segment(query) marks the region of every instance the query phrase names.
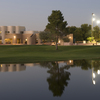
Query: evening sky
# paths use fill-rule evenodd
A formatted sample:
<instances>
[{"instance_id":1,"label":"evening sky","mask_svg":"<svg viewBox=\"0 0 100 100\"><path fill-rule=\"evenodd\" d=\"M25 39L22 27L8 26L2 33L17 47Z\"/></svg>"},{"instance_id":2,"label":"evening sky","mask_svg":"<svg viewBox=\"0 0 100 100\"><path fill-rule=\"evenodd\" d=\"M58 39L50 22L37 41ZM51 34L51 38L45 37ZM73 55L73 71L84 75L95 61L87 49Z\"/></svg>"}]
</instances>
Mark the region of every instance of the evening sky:
<instances>
[{"instance_id":1,"label":"evening sky","mask_svg":"<svg viewBox=\"0 0 100 100\"><path fill-rule=\"evenodd\" d=\"M25 26L28 31L31 30L43 31L48 22L47 18L52 12L52 10L60 10L62 13L64 17L65 21L69 22L68 23L68 26L75 26L80 27L82 23L83 24L88 23L86 24L91 24L91 21L92 13L95 13L96 16L95 16L98 21L100 18L100 0L0 0L0 26ZM96 25L95 21L94 23L94 27Z\"/></svg>"}]
</instances>

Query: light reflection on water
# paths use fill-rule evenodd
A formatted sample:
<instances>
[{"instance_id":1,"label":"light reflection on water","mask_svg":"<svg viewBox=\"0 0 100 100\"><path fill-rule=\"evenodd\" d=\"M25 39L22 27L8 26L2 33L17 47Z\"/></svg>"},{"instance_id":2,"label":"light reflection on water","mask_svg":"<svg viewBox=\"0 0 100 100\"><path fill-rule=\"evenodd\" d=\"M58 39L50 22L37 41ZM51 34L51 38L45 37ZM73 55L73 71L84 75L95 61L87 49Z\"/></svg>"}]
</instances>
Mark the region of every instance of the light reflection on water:
<instances>
[{"instance_id":1,"label":"light reflection on water","mask_svg":"<svg viewBox=\"0 0 100 100\"><path fill-rule=\"evenodd\" d=\"M82 100L87 100L91 99L91 100L100 98L99 97L99 93L100 81L99 82L100 74L100 61L98 60L70 60L66 61L62 61L46 62L22 64L0 64L0 85L0 96L2 100L34 100L32 99L39 100L43 99L46 100L64 100L66 99L71 100L75 99Z\"/></svg>"}]
</instances>

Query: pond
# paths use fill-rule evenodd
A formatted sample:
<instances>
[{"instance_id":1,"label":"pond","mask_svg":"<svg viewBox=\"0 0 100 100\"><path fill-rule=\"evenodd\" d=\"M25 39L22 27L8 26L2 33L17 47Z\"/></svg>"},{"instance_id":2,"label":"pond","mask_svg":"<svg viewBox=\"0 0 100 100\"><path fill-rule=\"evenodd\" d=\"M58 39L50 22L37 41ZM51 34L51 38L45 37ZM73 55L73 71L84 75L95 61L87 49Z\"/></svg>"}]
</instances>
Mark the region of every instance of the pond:
<instances>
[{"instance_id":1,"label":"pond","mask_svg":"<svg viewBox=\"0 0 100 100\"><path fill-rule=\"evenodd\" d=\"M100 60L69 60L67 61L63 61L45 62L35 63L31 63L25 64L27 63L21 64L0 64L0 99L3 100L98 100L100 96L99 90L100 92Z\"/></svg>"}]
</instances>

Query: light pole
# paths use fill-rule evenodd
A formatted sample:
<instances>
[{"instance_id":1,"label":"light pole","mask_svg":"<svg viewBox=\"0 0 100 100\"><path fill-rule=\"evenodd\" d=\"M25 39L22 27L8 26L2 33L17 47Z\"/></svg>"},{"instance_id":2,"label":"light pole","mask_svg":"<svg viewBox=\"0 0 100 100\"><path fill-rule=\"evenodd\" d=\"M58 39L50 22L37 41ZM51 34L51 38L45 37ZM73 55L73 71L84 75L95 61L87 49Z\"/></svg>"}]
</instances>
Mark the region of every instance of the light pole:
<instances>
[{"instance_id":1,"label":"light pole","mask_svg":"<svg viewBox=\"0 0 100 100\"><path fill-rule=\"evenodd\" d=\"M95 14L93 12L92 15L92 22L91 29L92 33L91 31L91 37L93 37L93 21L95 21L95 17L94 19Z\"/></svg>"},{"instance_id":2,"label":"light pole","mask_svg":"<svg viewBox=\"0 0 100 100\"><path fill-rule=\"evenodd\" d=\"M94 19L95 14L93 12L92 14L92 27L91 25L92 29L93 32L93 21L95 21L95 17Z\"/></svg>"},{"instance_id":3,"label":"light pole","mask_svg":"<svg viewBox=\"0 0 100 100\"><path fill-rule=\"evenodd\" d=\"M94 19L95 14L93 12L92 14L92 20L91 31L93 31L93 21L95 21L95 17ZM90 35L93 36L93 34Z\"/></svg>"}]
</instances>

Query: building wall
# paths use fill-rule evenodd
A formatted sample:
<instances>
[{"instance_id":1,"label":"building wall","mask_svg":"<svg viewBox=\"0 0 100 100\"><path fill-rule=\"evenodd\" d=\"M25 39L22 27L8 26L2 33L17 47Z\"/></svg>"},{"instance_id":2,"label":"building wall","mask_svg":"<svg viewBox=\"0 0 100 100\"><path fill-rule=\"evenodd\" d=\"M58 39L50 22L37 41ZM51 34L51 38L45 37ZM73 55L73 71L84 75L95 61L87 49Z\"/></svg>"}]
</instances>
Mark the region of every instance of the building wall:
<instances>
[{"instance_id":1,"label":"building wall","mask_svg":"<svg viewBox=\"0 0 100 100\"><path fill-rule=\"evenodd\" d=\"M36 39L36 35L35 35L31 37L28 37L27 40L27 45L35 45L36 44L36 40L34 39Z\"/></svg>"},{"instance_id":2,"label":"building wall","mask_svg":"<svg viewBox=\"0 0 100 100\"><path fill-rule=\"evenodd\" d=\"M11 34L14 33L15 33L15 26L7 26L7 33Z\"/></svg>"},{"instance_id":3,"label":"building wall","mask_svg":"<svg viewBox=\"0 0 100 100\"><path fill-rule=\"evenodd\" d=\"M1 26L0 29L1 29L0 32L1 30L2 42L4 45L5 41L5 34L7 31L7 26Z\"/></svg>"},{"instance_id":4,"label":"building wall","mask_svg":"<svg viewBox=\"0 0 100 100\"><path fill-rule=\"evenodd\" d=\"M36 36L36 38L38 42L38 44L41 44L41 39L39 37L39 33L37 33Z\"/></svg>"},{"instance_id":5,"label":"building wall","mask_svg":"<svg viewBox=\"0 0 100 100\"><path fill-rule=\"evenodd\" d=\"M31 36L33 34L31 33L26 32L28 33L24 35L23 35L25 31L26 30L24 26L2 26L1 25L0 30L1 35L2 43L5 44L5 39L8 40L6 39L11 39L12 40L12 44L17 43L18 39L20 42L21 43L23 43L23 39Z\"/></svg>"},{"instance_id":6,"label":"building wall","mask_svg":"<svg viewBox=\"0 0 100 100\"><path fill-rule=\"evenodd\" d=\"M21 40L20 43L23 43L22 38L23 40L22 35L23 34L15 34L11 33L13 34L5 34L5 39L12 39L12 44L13 44L17 43L17 39L20 39ZM5 42L5 44L6 44L6 43Z\"/></svg>"},{"instance_id":7,"label":"building wall","mask_svg":"<svg viewBox=\"0 0 100 100\"><path fill-rule=\"evenodd\" d=\"M70 34L66 36L70 39L70 45L73 45L73 34Z\"/></svg>"},{"instance_id":8,"label":"building wall","mask_svg":"<svg viewBox=\"0 0 100 100\"><path fill-rule=\"evenodd\" d=\"M24 32L26 30L24 26L15 26L15 33L18 34L22 33L22 30Z\"/></svg>"}]
</instances>

